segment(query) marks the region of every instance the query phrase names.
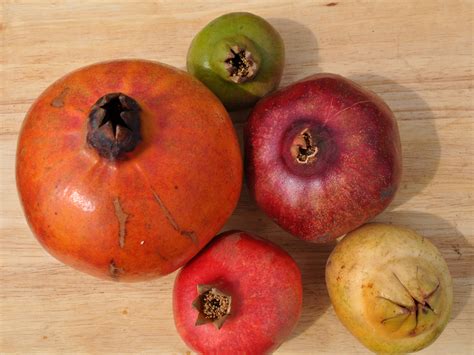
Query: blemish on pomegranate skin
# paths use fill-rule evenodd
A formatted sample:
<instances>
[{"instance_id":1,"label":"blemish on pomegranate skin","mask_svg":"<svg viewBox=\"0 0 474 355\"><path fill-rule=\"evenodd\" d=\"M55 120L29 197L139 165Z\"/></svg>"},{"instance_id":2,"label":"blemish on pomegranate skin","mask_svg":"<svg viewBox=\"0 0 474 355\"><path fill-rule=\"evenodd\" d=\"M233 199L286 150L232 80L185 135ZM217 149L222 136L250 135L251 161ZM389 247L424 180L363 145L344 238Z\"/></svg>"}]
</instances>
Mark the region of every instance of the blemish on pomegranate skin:
<instances>
[{"instance_id":1,"label":"blemish on pomegranate skin","mask_svg":"<svg viewBox=\"0 0 474 355\"><path fill-rule=\"evenodd\" d=\"M159 251L156 251L156 254L163 260L167 262L168 260L169 262L169 258L164 255Z\"/></svg>"},{"instance_id":2,"label":"blemish on pomegranate skin","mask_svg":"<svg viewBox=\"0 0 474 355\"><path fill-rule=\"evenodd\" d=\"M128 311L129 310L125 309L121 312L123 315L128 315Z\"/></svg>"},{"instance_id":3,"label":"blemish on pomegranate skin","mask_svg":"<svg viewBox=\"0 0 474 355\"><path fill-rule=\"evenodd\" d=\"M60 108L64 106L64 101L65 97L70 89L67 87L62 90L62 91L56 98L55 97L51 103L51 106L56 108Z\"/></svg>"},{"instance_id":4,"label":"blemish on pomegranate skin","mask_svg":"<svg viewBox=\"0 0 474 355\"><path fill-rule=\"evenodd\" d=\"M121 205L119 198L117 198L119 197L115 198L113 202L115 211L115 214L118 220L119 224L119 244L120 248L123 248L125 244L126 230L126 222L129 215L124 212Z\"/></svg>"},{"instance_id":5,"label":"blemish on pomegranate skin","mask_svg":"<svg viewBox=\"0 0 474 355\"><path fill-rule=\"evenodd\" d=\"M48 338L49 337L45 335L43 336L42 337L43 340L47 340Z\"/></svg>"},{"instance_id":6,"label":"blemish on pomegranate skin","mask_svg":"<svg viewBox=\"0 0 474 355\"><path fill-rule=\"evenodd\" d=\"M117 266L114 260L112 259L109 264L109 273L113 280L117 280L121 274L125 273L124 272L123 268L117 267Z\"/></svg>"},{"instance_id":7,"label":"blemish on pomegranate skin","mask_svg":"<svg viewBox=\"0 0 474 355\"><path fill-rule=\"evenodd\" d=\"M331 7L335 6L339 3L336 2L331 2L327 4L324 6Z\"/></svg>"},{"instance_id":8,"label":"blemish on pomegranate skin","mask_svg":"<svg viewBox=\"0 0 474 355\"><path fill-rule=\"evenodd\" d=\"M383 201L387 199L392 197L395 191L395 189L393 186L389 186L389 187L382 189L380 193L380 197L382 201Z\"/></svg>"},{"instance_id":9,"label":"blemish on pomegranate skin","mask_svg":"<svg viewBox=\"0 0 474 355\"><path fill-rule=\"evenodd\" d=\"M152 193L155 200L158 204L163 212L166 218L170 224L173 228L175 230L183 236L187 238L194 244L198 247L199 244L196 233L194 231L186 230L182 229L178 224L171 212L164 203L158 194L152 189Z\"/></svg>"},{"instance_id":10,"label":"blemish on pomegranate skin","mask_svg":"<svg viewBox=\"0 0 474 355\"><path fill-rule=\"evenodd\" d=\"M193 231L182 230L181 229L180 234L189 239L190 239L193 244L198 245L199 245L199 243L195 232Z\"/></svg>"},{"instance_id":11,"label":"blemish on pomegranate skin","mask_svg":"<svg viewBox=\"0 0 474 355\"><path fill-rule=\"evenodd\" d=\"M178 225L173 216L169 210L156 192L152 190L152 193L155 200L156 201L163 212L166 218L172 227L177 231L181 230L180 229Z\"/></svg>"}]
</instances>

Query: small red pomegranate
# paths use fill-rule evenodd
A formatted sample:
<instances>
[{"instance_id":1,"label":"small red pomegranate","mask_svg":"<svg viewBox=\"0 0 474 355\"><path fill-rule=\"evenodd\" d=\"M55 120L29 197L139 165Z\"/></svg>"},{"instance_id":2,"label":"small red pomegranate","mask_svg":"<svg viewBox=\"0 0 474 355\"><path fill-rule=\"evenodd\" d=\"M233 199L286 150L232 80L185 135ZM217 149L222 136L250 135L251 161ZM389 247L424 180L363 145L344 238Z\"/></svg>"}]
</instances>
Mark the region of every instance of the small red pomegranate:
<instances>
[{"instance_id":1,"label":"small red pomegranate","mask_svg":"<svg viewBox=\"0 0 474 355\"><path fill-rule=\"evenodd\" d=\"M99 277L116 280L135 281L167 274L180 267L197 253L217 233L236 206L241 187L242 165L238 142L230 119L222 104L206 87L186 73L162 64L139 60L121 60L92 65L71 73L50 86L33 105L24 122L19 138L17 154L17 185L27 219L38 240L56 258L78 269Z\"/></svg>"},{"instance_id":2,"label":"small red pomegranate","mask_svg":"<svg viewBox=\"0 0 474 355\"><path fill-rule=\"evenodd\" d=\"M222 234L213 241L185 266L180 271L175 282L173 298L173 306L175 322L178 332L189 347L201 354L263 354L275 350L290 334L300 317L302 305L302 284L300 270L292 258L282 249L267 241L244 232L236 231Z\"/></svg>"},{"instance_id":3,"label":"small red pomegranate","mask_svg":"<svg viewBox=\"0 0 474 355\"><path fill-rule=\"evenodd\" d=\"M318 74L293 84L262 99L252 111L245 131L246 149L246 170L249 186L258 205L283 228L301 239L314 242L328 242L358 227L384 210L392 200L399 186L401 175L401 149L398 128L392 112L382 99L355 83L341 76L332 74Z\"/></svg>"}]
</instances>

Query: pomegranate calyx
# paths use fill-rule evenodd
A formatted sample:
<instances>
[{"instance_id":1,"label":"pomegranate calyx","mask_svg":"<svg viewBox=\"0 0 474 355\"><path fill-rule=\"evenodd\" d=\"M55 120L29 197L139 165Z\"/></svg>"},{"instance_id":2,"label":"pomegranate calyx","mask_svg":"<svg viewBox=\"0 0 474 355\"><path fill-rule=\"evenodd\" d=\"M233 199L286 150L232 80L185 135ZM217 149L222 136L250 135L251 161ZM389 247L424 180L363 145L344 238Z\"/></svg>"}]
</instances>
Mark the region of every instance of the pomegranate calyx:
<instances>
[{"instance_id":1,"label":"pomegranate calyx","mask_svg":"<svg viewBox=\"0 0 474 355\"><path fill-rule=\"evenodd\" d=\"M294 139L291 148L291 154L299 164L308 164L314 162L317 158L318 149L317 145L313 143L313 138L310 131L306 128L297 135Z\"/></svg>"},{"instance_id":2,"label":"pomegranate calyx","mask_svg":"<svg viewBox=\"0 0 474 355\"><path fill-rule=\"evenodd\" d=\"M235 45L230 48L229 52L225 61L225 68L229 74L229 79L236 83L243 83L248 81L254 78L259 68L257 63L254 58L252 52L245 48L241 47L237 45Z\"/></svg>"},{"instance_id":3,"label":"pomegranate calyx","mask_svg":"<svg viewBox=\"0 0 474 355\"><path fill-rule=\"evenodd\" d=\"M213 323L216 328L220 330L231 310L231 303L232 297L219 290L219 289L211 285L198 285L197 287L198 295L191 305L198 311L198 316L195 325L197 326L209 323Z\"/></svg>"},{"instance_id":4,"label":"pomegranate calyx","mask_svg":"<svg viewBox=\"0 0 474 355\"><path fill-rule=\"evenodd\" d=\"M122 93L111 93L103 96L93 105L89 114L87 141L91 146L95 148L100 155L110 160L115 160L120 157L123 153L132 151L136 146L141 138L140 133L140 107L134 99Z\"/></svg>"}]
</instances>

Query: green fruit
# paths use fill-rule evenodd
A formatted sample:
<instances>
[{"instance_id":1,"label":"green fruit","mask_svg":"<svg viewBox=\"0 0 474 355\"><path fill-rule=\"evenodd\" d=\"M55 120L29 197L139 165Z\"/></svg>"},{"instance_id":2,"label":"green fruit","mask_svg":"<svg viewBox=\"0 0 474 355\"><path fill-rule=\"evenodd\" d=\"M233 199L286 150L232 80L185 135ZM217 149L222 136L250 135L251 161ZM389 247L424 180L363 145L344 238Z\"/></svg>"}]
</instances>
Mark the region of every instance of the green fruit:
<instances>
[{"instance_id":1,"label":"green fruit","mask_svg":"<svg viewBox=\"0 0 474 355\"><path fill-rule=\"evenodd\" d=\"M375 223L365 225L349 233L336 247L328 259L326 270L326 283L333 307L338 317L354 336L373 352L382 353L405 353L420 350L432 343L444 329L450 317L453 299L452 282L446 262L433 244L410 229L388 225Z\"/></svg>"},{"instance_id":2,"label":"green fruit","mask_svg":"<svg viewBox=\"0 0 474 355\"><path fill-rule=\"evenodd\" d=\"M284 45L281 36L269 23L260 17L249 13L239 12L224 15L215 19L202 29L193 40L187 54L187 70L214 92L229 110L233 110L251 106L268 93L276 89L281 79L284 63Z\"/></svg>"}]
</instances>

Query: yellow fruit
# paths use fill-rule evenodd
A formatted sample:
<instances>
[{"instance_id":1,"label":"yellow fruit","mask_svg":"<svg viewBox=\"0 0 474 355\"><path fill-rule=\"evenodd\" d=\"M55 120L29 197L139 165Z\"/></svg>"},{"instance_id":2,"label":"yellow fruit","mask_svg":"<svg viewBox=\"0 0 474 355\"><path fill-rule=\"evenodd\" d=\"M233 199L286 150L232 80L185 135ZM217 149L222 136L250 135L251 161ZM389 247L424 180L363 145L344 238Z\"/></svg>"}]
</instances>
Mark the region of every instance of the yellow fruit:
<instances>
[{"instance_id":1,"label":"yellow fruit","mask_svg":"<svg viewBox=\"0 0 474 355\"><path fill-rule=\"evenodd\" d=\"M402 227L375 223L365 225L349 233L336 247L328 259L326 270L326 282L331 301L337 315L341 321L356 338L372 351L382 353L400 353L417 351L431 344L444 329L450 317L452 302L452 282L446 262L432 243L412 230Z\"/></svg>"}]
</instances>

